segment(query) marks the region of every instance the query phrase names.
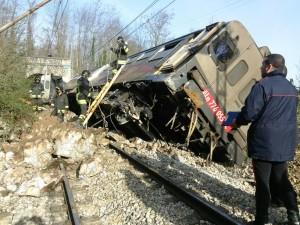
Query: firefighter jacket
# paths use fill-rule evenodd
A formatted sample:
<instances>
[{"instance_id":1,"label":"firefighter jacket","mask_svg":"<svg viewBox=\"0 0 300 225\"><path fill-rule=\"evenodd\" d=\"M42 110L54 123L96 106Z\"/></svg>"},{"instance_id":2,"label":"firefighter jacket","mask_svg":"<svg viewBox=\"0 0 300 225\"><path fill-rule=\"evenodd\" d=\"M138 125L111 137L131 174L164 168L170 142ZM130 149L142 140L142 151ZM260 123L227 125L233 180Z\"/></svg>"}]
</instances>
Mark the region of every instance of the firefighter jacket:
<instances>
[{"instance_id":1,"label":"firefighter jacket","mask_svg":"<svg viewBox=\"0 0 300 225\"><path fill-rule=\"evenodd\" d=\"M67 111L69 108L69 104L67 95L64 93L60 94L62 95L57 95L54 99L53 103L56 111L59 113L64 113L66 109Z\"/></svg>"},{"instance_id":2,"label":"firefighter jacket","mask_svg":"<svg viewBox=\"0 0 300 225\"><path fill-rule=\"evenodd\" d=\"M251 123L248 133L247 139L248 145L248 154L251 158L260 160L281 162L293 160L297 141L297 123L296 119L297 105L297 91L293 85L285 78L285 75L276 71L274 71L255 84L252 89L245 102L245 104L238 116L236 122L238 124L244 124Z\"/></svg>"},{"instance_id":3,"label":"firefighter jacket","mask_svg":"<svg viewBox=\"0 0 300 225\"><path fill-rule=\"evenodd\" d=\"M89 88L90 90L89 83L88 79L82 76L77 80L77 93L79 93L83 94L87 98L89 94Z\"/></svg>"},{"instance_id":4,"label":"firefighter jacket","mask_svg":"<svg viewBox=\"0 0 300 225\"><path fill-rule=\"evenodd\" d=\"M122 42L117 44L119 45L115 48L111 48L112 51L116 54L117 58L117 60L127 60L127 55L129 50L127 42Z\"/></svg>"},{"instance_id":5,"label":"firefighter jacket","mask_svg":"<svg viewBox=\"0 0 300 225\"><path fill-rule=\"evenodd\" d=\"M41 98L43 93L44 93L44 88L42 83L34 83L31 88L29 92L30 93L30 97L33 98Z\"/></svg>"}]
</instances>

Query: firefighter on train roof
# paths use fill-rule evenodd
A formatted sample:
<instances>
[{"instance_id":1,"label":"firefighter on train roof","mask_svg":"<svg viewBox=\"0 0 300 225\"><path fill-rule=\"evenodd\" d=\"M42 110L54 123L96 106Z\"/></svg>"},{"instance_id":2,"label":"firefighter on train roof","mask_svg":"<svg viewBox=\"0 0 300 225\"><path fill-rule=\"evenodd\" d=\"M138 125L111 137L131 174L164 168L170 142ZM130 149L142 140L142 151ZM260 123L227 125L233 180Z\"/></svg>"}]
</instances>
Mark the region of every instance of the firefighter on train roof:
<instances>
[{"instance_id":1,"label":"firefighter on train roof","mask_svg":"<svg viewBox=\"0 0 300 225\"><path fill-rule=\"evenodd\" d=\"M117 39L117 46L114 48L110 47L111 51L115 53L117 58L113 63L112 61L113 73L114 75L120 67L125 64L126 64L129 48L128 49L128 44L121 35Z\"/></svg>"}]
</instances>

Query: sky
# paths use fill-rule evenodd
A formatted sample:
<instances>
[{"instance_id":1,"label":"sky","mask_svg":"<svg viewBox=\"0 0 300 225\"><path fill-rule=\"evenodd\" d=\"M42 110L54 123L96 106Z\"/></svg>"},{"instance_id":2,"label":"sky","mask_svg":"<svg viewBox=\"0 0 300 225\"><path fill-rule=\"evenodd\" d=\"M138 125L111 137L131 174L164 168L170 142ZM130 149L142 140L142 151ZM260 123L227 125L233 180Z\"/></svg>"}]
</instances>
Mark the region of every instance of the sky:
<instances>
[{"instance_id":1,"label":"sky","mask_svg":"<svg viewBox=\"0 0 300 225\"><path fill-rule=\"evenodd\" d=\"M146 15L155 14L171 2L173 2L164 10L174 15L169 25L170 35L172 39L202 28L214 22L225 21L238 20L246 27L258 46L268 46L272 53L277 53L281 54L285 57L288 70L288 79L293 78L298 87L300 84L300 15L299 11L300 5L300 0L160 0L144 14ZM99 0L106 4L114 7L118 13L124 26L128 24L148 6L154 1L152 0ZM69 0L68 3L77 5L90 3L97 0ZM137 27L134 24L127 29L133 30ZM41 9L39 14L43 14L44 9ZM50 7L47 5L43 8Z\"/></svg>"},{"instance_id":2,"label":"sky","mask_svg":"<svg viewBox=\"0 0 300 225\"><path fill-rule=\"evenodd\" d=\"M173 14L173 18L169 27L171 33L171 37L177 37L188 33L192 31L201 29L211 23L219 21L225 21L238 20L245 26L252 36L258 46L268 46L272 53L277 53L281 54L285 57L288 70L288 78L293 78L296 83L296 74L300 74L300 46L300 14L299 12L300 4L299 0L214 0L175 0L169 7L164 10ZM149 5L153 1L141 0L102 0L103 2L113 5L120 15L122 21L125 25L131 21ZM154 14L174 0L160 0L156 5L146 12ZM88 0L80 0L83 2Z\"/></svg>"}]
</instances>

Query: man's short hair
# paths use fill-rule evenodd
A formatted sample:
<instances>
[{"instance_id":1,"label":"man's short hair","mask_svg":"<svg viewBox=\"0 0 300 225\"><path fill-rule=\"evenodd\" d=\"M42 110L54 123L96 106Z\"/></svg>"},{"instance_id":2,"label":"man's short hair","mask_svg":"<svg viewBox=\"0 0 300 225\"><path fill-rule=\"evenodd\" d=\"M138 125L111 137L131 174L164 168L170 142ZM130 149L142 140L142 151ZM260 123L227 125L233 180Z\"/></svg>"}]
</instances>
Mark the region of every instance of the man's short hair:
<instances>
[{"instance_id":1,"label":"man's short hair","mask_svg":"<svg viewBox=\"0 0 300 225\"><path fill-rule=\"evenodd\" d=\"M285 60L283 56L279 54L271 54L267 56L266 56L264 60L264 64L270 64L278 70L282 72L284 72L284 70L286 70L285 64Z\"/></svg>"}]
</instances>

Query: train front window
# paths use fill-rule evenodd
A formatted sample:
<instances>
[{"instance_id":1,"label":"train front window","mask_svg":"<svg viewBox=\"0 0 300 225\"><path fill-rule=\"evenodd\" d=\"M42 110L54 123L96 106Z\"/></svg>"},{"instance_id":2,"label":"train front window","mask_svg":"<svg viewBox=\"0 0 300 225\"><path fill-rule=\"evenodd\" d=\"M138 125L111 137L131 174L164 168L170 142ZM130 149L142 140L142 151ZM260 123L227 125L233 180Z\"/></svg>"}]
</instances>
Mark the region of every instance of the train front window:
<instances>
[{"instance_id":1,"label":"train front window","mask_svg":"<svg viewBox=\"0 0 300 225\"><path fill-rule=\"evenodd\" d=\"M218 38L213 41L209 48L210 54L211 56L218 68L218 70L222 71L226 70L226 68L233 60L237 55L237 51L238 53L236 46L230 37L230 36L227 32L223 32Z\"/></svg>"},{"instance_id":2,"label":"train front window","mask_svg":"<svg viewBox=\"0 0 300 225\"><path fill-rule=\"evenodd\" d=\"M214 52L217 59L219 61L223 63L225 63L232 58L233 54L232 48L231 50L228 44L227 44L225 40L220 40L222 41L218 42L214 48Z\"/></svg>"}]
</instances>

